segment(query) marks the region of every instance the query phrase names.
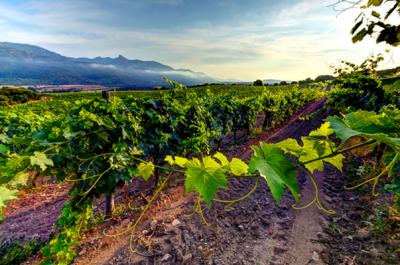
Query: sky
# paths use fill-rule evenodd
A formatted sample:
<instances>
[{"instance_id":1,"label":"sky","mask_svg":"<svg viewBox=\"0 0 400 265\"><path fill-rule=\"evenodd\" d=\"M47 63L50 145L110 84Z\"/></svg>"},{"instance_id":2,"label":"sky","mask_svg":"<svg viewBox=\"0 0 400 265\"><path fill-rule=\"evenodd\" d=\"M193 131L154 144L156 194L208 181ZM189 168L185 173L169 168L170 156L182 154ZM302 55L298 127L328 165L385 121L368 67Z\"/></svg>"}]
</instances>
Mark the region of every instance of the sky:
<instances>
[{"instance_id":1,"label":"sky","mask_svg":"<svg viewBox=\"0 0 400 265\"><path fill-rule=\"evenodd\" d=\"M216 78L246 81L261 79L297 80L333 72L330 66L337 65L342 60L360 63L370 55L385 51L386 45L378 45L371 38L356 44L351 43L350 30L358 13L357 9L340 14L330 6L336 0L111 0L70 0L66 1L52 0L0 0L0 41L34 44L66 56L79 57L116 56L120 54L131 59L152 60L178 68L182 68L202 72ZM384 68L394 66L400 57L400 51L391 47L391 51L380 67Z\"/></svg>"}]
</instances>

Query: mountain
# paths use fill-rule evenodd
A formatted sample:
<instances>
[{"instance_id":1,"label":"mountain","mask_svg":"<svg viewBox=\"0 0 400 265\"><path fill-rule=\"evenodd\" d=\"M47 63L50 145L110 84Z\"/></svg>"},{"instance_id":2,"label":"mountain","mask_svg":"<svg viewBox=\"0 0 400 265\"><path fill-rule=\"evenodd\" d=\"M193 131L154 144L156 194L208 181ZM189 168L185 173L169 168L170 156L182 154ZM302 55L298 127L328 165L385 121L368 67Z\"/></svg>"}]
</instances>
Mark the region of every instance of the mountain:
<instances>
[{"instance_id":1,"label":"mountain","mask_svg":"<svg viewBox=\"0 0 400 265\"><path fill-rule=\"evenodd\" d=\"M283 80L271 79L266 79L264 80L263 81L264 84L272 85L282 83L280 82L285 81L289 83L292 81Z\"/></svg>"},{"instance_id":2,"label":"mountain","mask_svg":"<svg viewBox=\"0 0 400 265\"><path fill-rule=\"evenodd\" d=\"M131 60L121 55L115 58L106 57L86 58L75 58L67 57L34 45L0 42L0 85L66 85L75 84L98 85L127 88L149 88L161 85L165 85L164 77L180 82L187 85L193 85L205 83L216 82L217 80L210 77L203 73L196 72L186 69L175 69L169 66L153 61Z\"/></svg>"}]
</instances>

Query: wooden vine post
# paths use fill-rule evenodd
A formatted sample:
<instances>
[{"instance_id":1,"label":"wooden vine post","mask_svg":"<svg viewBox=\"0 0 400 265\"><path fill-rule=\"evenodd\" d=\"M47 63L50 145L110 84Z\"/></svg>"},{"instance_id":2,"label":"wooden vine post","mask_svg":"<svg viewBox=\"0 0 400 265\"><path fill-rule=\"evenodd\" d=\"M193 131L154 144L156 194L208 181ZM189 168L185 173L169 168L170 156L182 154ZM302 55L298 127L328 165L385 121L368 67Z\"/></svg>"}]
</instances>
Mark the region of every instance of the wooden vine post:
<instances>
[{"instance_id":1,"label":"wooden vine post","mask_svg":"<svg viewBox=\"0 0 400 265\"><path fill-rule=\"evenodd\" d=\"M112 215L114 208L115 202L115 198L114 193L106 193L105 198L105 215L106 219L108 219L112 217ZM110 92L106 90L103 90L102 93L102 98L106 100L107 101L109 101L110 97Z\"/></svg>"}]
</instances>

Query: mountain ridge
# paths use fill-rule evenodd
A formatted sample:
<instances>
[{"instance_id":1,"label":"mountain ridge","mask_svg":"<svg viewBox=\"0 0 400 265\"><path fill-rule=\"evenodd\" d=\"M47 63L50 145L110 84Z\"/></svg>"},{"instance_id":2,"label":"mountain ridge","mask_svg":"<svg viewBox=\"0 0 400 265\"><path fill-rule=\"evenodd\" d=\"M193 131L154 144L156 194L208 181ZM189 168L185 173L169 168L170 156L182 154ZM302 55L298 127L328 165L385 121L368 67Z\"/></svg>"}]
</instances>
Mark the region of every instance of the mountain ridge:
<instances>
[{"instance_id":1,"label":"mountain ridge","mask_svg":"<svg viewBox=\"0 0 400 265\"><path fill-rule=\"evenodd\" d=\"M162 77L166 77L188 85L194 85L219 81L203 73L193 71L189 69L174 69L173 67L154 61L146 61L135 59L129 59L121 55L115 58L98 56L93 58L80 57L78 58L68 57L35 45L7 42L0 42L0 59L3 63L0 66L0 85L65 85L76 84L99 85L117 87L148 88L166 84Z\"/></svg>"}]
</instances>

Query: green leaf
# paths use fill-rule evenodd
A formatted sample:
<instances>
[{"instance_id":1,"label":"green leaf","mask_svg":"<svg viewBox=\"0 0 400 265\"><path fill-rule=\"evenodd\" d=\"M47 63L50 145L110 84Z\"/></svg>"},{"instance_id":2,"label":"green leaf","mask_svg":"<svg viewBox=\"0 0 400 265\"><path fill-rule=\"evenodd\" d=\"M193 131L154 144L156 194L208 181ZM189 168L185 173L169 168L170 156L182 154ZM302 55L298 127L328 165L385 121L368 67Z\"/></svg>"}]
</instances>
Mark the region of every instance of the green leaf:
<instances>
[{"instance_id":1,"label":"green leaf","mask_svg":"<svg viewBox=\"0 0 400 265\"><path fill-rule=\"evenodd\" d=\"M0 186L0 208L2 208L6 207L6 202L14 199L18 197L16 196L18 191L16 190L11 190L3 186Z\"/></svg>"},{"instance_id":2,"label":"green leaf","mask_svg":"<svg viewBox=\"0 0 400 265\"><path fill-rule=\"evenodd\" d=\"M167 157L166 155L165 161L169 163L172 167L172 165L177 165L183 168L184 166L185 168L185 166L188 161L189 160L183 157L175 156L175 158L171 157L173 156L168 155Z\"/></svg>"},{"instance_id":3,"label":"green leaf","mask_svg":"<svg viewBox=\"0 0 400 265\"><path fill-rule=\"evenodd\" d=\"M144 180L148 180L154 173L155 166L154 165L152 162L144 162L140 163L137 169L137 172L138 176L143 177Z\"/></svg>"},{"instance_id":4,"label":"green leaf","mask_svg":"<svg viewBox=\"0 0 400 265\"><path fill-rule=\"evenodd\" d=\"M309 137L302 137L301 139L303 143L302 150L302 151L299 157L299 161L303 163L306 162L316 159L317 159L325 154L325 141L316 139ZM305 167L313 174L315 170L323 171L323 162L322 160L318 160L313 162L305 164Z\"/></svg>"},{"instance_id":5,"label":"green leaf","mask_svg":"<svg viewBox=\"0 0 400 265\"><path fill-rule=\"evenodd\" d=\"M165 158L165 162L168 162L171 166L174 165L175 165L175 161L173 157L171 155L167 155Z\"/></svg>"},{"instance_id":6,"label":"green leaf","mask_svg":"<svg viewBox=\"0 0 400 265\"><path fill-rule=\"evenodd\" d=\"M353 36L352 41L354 43L355 43L364 39L364 38L367 34L368 33L367 29L364 29L360 30L357 34Z\"/></svg>"},{"instance_id":7,"label":"green leaf","mask_svg":"<svg viewBox=\"0 0 400 265\"><path fill-rule=\"evenodd\" d=\"M376 6L380 6L382 4L383 0L369 0L367 4L367 7L370 7L371 5Z\"/></svg>"},{"instance_id":8,"label":"green leaf","mask_svg":"<svg viewBox=\"0 0 400 265\"><path fill-rule=\"evenodd\" d=\"M334 157L329 158L325 158L323 161L327 162L331 164L337 168L338 170L342 172L343 170L343 159L345 158L344 155L340 154Z\"/></svg>"},{"instance_id":9,"label":"green leaf","mask_svg":"<svg viewBox=\"0 0 400 265\"><path fill-rule=\"evenodd\" d=\"M138 175L138 171L137 168L132 168L130 167L126 170L128 170L128 173L131 178L136 177Z\"/></svg>"},{"instance_id":10,"label":"green leaf","mask_svg":"<svg viewBox=\"0 0 400 265\"><path fill-rule=\"evenodd\" d=\"M185 180L185 189L187 193L193 190L197 191L204 201L210 206L215 194L219 188L227 188L227 180L221 165L214 160L210 157L204 157L201 161L195 157L186 164L187 168L185 172L186 179Z\"/></svg>"},{"instance_id":11,"label":"green leaf","mask_svg":"<svg viewBox=\"0 0 400 265\"><path fill-rule=\"evenodd\" d=\"M45 153L39 152L34 152L34 156L30 156L30 162L32 166L34 166L36 165L40 167L42 171L45 171L47 168L47 166L54 166L53 161L47 157Z\"/></svg>"},{"instance_id":12,"label":"green leaf","mask_svg":"<svg viewBox=\"0 0 400 265\"><path fill-rule=\"evenodd\" d=\"M213 155L213 157L218 159L220 162L222 166L228 166L229 164L229 162L226 156L219 152L217 152L217 153Z\"/></svg>"},{"instance_id":13,"label":"green leaf","mask_svg":"<svg viewBox=\"0 0 400 265\"><path fill-rule=\"evenodd\" d=\"M9 151L9 149L6 145L0 144L0 155L6 155Z\"/></svg>"},{"instance_id":14,"label":"green leaf","mask_svg":"<svg viewBox=\"0 0 400 265\"><path fill-rule=\"evenodd\" d=\"M392 120L387 117L386 114L377 114L373 112L360 111L346 115L344 119L341 119L337 117L329 117L327 120L331 123L331 127L334 129L336 136L344 142L345 142L352 137L357 136L361 136L369 139L373 139L391 146L395 146L400 147L400 138L394 137L389 136L389 132L395 133L398 129L398 125L394 124Z\"/></svg>"},{"instance_id":15,"label":"green leaf","mask_svg":"<svg viewBox=\"0 0 400 265\"><path fill-rule=\"evenodd\" d=\"M330 140L324 139L323 140L310 137L302 137L303 146L301 154L299 157L299 162L305 163L305 167L313 174L317 170L322 172L324 169L324 163L322 162L327 162L331 164L341 171L343 166L342 161L345 157L341 154L331 157L320 159L321 157L330 155L335 150L331 149L333 145ZM317 160L316 161L309 163L308 162L313 160Z\"/></svg>"},{"instance_id":16,"label":"green leaf","mask_svg":"<svg viewBox=\"0 0 400 265\"><path fill-rule=\"evenodd\" d=\"M289 153L296 156L299 156L302 151L302 148L295 139L290 138L285 140L274 144L274 146L275 146L281 149L286 153Z\"/></svg>"},{"instance_id":17,"label":"green leaf","mask_svg":"<svg viewBox=\"0 0 400 265\"><path fill-rule=\"evenodd\" d=\"M25 172L19 172L11 179L12 180L8 183L13 186L18 185L26 185L28 180L29 180L29 174Z\"/></svg>"},{"instance_id":18,"label":"green leaf","mask_svg":"<svg viewBox=\"0 0 400 265\"><path fill-rule=\"evenodd\" d=\"M229 167L230 171L233 175L240 176L248 173L248 165L241 160L237 158L233 158L231 162L229 163Z\"/></svg>"},{"instance_id":19,"label":"green leaf","mask_svg":"<svg viewBox=\"0 0 400 265\"><path fill-rule=\"evenodd\" d=\"M330 127L330 123L328 122L324 122L319 129L312 131L308 136L327 137L334 133L334 130Z\"/></svg>"},{"instance_id":20,"label":"green leaf","mask_svg":"<svg viewBox=\"0 0 400 265\"><path fill-rule=\"evenodd\" d=\"M378 11L373 10L371 13L371 15L375 17L380 19L381 16L380 13L376 12Z\"/></svg>"},{"instance_id":21,"label":"green leaf","mask_svg":"<svg viewBox=\"0 0 400 265\"><path fill-rule=\"evenodd\" d=\"M298 185L296 181L296 170L289 158L285 156L283 150L271 144L262 143L261 146L253 146L254 153L249 162L249 172L252 173L258 171L261 176L265 179L271 191L272 195L278 203L284 194L285 187L288 187L297 202L300 197L300 193Z\"/></svg>"},{"instance_id":22,"label":"green leaf","mask_svg":"<svg viewBox=\"0 0 400 265\"><path fill-rule=\"evenodd\" d=\"M361 19L361 20L357 22L351 30L351 34L353 35L358 29L362 24L363 23L363 19Z\"/></svg>"},{"instance_id":23,"label":"green leaf","mask_svg":"<svg viewBox=\"0 0 400 265\"><path fill-rule=\"evenodd\" d=\"M231 173L236 176L240 176L248 173L248 165L241 160L237 158L233 158L230 163L229 161L225 155L219 152L218 152L212 156L217 159L218 159L222 167L228 168L230 172Z\"/></svg>"}]
</instances>

